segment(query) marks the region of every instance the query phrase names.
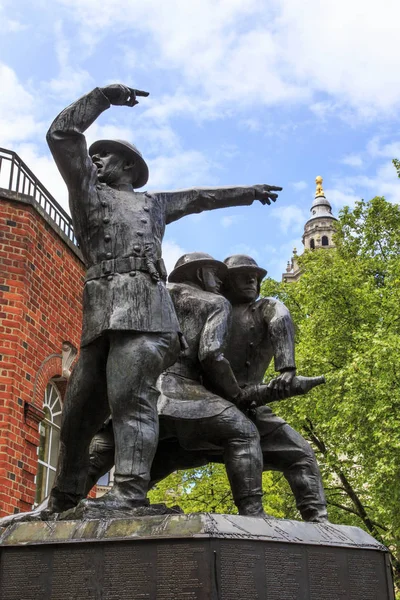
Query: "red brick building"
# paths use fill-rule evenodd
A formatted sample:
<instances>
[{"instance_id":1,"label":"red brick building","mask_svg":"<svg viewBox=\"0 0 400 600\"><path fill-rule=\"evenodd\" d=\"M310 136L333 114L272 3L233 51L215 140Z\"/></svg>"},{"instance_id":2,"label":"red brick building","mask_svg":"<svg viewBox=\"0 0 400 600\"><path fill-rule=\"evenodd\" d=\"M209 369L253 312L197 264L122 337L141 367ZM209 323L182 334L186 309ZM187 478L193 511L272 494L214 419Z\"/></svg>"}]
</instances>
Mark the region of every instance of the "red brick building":
<instances>
[{"instance_id":1,"label":"red brick building","mask_svg":"<svg viewBox=\"0 0 400 600\"><path fill-rule=\"evenodd\" d=\"M54 478L58 449L59 428L63 397L71 365L76 355L81 331L81 298L84 270L81 256L74 239L71 219L15 153L0 149L0 516L27 510L46 496Z\"/></svg>"}]
</instances>

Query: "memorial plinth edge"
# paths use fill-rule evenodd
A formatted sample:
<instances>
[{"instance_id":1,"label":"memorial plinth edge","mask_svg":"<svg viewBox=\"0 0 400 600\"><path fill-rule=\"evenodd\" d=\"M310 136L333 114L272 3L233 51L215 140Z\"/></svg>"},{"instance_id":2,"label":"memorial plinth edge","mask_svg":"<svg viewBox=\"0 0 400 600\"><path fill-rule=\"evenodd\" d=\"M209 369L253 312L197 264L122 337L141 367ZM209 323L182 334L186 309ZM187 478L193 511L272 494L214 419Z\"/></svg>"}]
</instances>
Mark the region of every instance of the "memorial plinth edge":
<instances>
[{"instance_id":1,"label":"memorial plinth edge","mask_svg":"<svg viewBox=\"0 0 400 600\"><path fill-rule=\"evenodd\" d=\"M13 546L33 544L118 541L125 540L143 540L167 538L181 539L186 538L200 538L243 539L296 544L362 548L387 552L386 548L367 533L359 528L328 523L324 524L305 523L299 521L269 518L264 519L231 515L203 513L154 516L119 519L76 521L37 521L17 523L6 528L0 535L0 546Z\"/></svg>"}]
</instances>

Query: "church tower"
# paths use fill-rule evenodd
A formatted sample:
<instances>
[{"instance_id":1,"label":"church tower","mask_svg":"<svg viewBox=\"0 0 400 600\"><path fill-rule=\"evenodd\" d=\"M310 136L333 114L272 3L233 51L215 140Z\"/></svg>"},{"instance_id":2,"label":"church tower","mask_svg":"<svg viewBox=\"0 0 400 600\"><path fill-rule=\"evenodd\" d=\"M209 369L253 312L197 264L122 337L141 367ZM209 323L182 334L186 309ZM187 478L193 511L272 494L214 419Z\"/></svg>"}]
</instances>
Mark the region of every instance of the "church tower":
<instances>
[{"instance_id":1,"label":"church tower","mask_svg":"<svg viewBox=\"0 0 400 600\"><path fill-rule=\"evenodd\" d=\"M330 248L334 247L332 236L335 230L335 222L338 220L333 216L331 206L329 202L325 197L325 193L322 186L323 180L321 176L316 176L316 191L314 200L310 210L311 216L305 225L302 240L305 249L314 249L322 246Z\"/></svg>"},{"instance_id":2,"label":"church tower","mask_svg":"<svg viewBox=\"0 0 400 600\"><path fill-rule=\"evenodd\" d=\"M333 216L331 206L325 195L323 188L323 177L317 176L315 181L316 183L316 190L315 197L310 210L311 215L304 227L304 232L302 238L302 242L305 249L310 250L321 248L333 248L335 245L333 241L333 235L335 231L335 224L338 220ZM297 261L297 251L295 247L291 260L287 264L286 272L282 276L282 281L287 282L296 282L300 276L300 270Z\"/></svg>"}]
</instances>

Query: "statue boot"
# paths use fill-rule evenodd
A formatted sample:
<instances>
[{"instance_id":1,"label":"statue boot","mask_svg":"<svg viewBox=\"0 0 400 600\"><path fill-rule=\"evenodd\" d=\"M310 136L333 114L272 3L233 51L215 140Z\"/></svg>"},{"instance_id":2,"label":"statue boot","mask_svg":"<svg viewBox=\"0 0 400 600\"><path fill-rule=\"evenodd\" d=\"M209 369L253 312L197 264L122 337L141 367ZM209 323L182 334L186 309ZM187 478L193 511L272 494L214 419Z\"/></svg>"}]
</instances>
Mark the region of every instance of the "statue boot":
<instances>
[{"instance_id":1,"label":"statue boot","mask_svg":"<svg viewBox=\"0 0 400 600\"><path fill-rule=\"evenodd\" d=\"M328 519L327 508L325 504L313 504L315 505L310 505L306 507L302 507L300 511L303 519L308 522L321 523L327 523Z\"/></svg>"},{"instance_id":2,"label":"statue boot","mask_svg":"<svg viewBox=\"0 0 400 600\"><path fill-rule=\"evenodd\" d=\"M327 506L321 478L318 466L316 461L311 461L308 465L305 460L303 464L292 465L292 468L284 472L284 474L290 486L295 497L297 507L304 521L311 522L328 522Z\"/></svg>"},{"instance_id":3,"label":"statue boot","mask_svg":"<svg viewBox=\"0 0 400 600\"><path fill-rule=\"evenodd\" d=\"M247 516L262 518L267 516L263 509L262 500L262 495L254 495L252 496L244 497L236 502L237 507L240 515Z\"/></svg>"}]
</instances>

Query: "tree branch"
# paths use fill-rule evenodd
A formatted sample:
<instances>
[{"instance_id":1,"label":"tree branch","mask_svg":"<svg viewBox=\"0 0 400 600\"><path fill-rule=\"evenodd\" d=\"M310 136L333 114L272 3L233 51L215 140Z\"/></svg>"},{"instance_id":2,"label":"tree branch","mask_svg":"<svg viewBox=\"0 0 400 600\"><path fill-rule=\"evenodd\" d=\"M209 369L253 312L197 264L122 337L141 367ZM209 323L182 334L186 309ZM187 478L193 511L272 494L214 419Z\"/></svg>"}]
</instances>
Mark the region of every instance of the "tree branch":
<instances>
[{"instance_id":1,"label":"tree branch","mask_svg":"<svg viewBox=\"0 0 400 600\"><path fill-rule=\"evenodd\" d=\"M349 507L344 506L344 505L333 502L328 499L327 500L327 504L334 506L352 514L358 517L359 517L357 511ZM370 521L377 527L378 527L384 531L389 531L386 527L381 525L375 521Z\"/></svg>"}]
</instances>

